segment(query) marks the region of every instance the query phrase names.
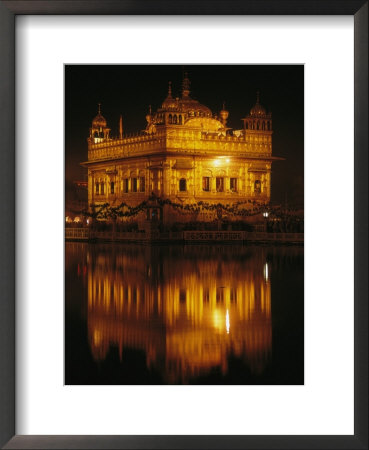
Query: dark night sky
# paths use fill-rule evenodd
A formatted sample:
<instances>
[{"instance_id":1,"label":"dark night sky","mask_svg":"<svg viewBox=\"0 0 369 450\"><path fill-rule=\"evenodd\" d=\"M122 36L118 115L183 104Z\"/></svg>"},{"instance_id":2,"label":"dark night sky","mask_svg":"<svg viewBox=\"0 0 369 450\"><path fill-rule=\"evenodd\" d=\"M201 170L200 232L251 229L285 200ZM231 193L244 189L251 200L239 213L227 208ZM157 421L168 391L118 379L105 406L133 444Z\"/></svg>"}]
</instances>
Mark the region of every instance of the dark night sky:
<instances>
[{"instance_id":1,"label":"dark night sky","mask_svg":"<svg viewBox=\"0 0 369 450\"><path fill-rule=\"evenodd\" d=\"M191 96L210 108L214 113L218 114L224 100L229 113L228 126L239 130L244 126L240 119L248 114L256 99L256 91L260 90L260 103L272 112L273 126L273 156L281 156L287 160L274 162L272 166L272 203L287 202L298 207L303 205L304 149L304 66L297 65L186 65L184 69L188 72L191 83ZM97 103L101 103L102 114L107 120L112 136L118 136L119 115L123 116L124 133L133 133L145 128L146 124L145 116L151 103L154 112L159 107L167 95L168 81L172 81L173 97L180 96L183 67L178 65L70 65L65 67L65 151L66 183L77 180L87 179L85 170L78 163L87 160L87 139L91 122L97 112Z\"/></svg>"}]
</instances>

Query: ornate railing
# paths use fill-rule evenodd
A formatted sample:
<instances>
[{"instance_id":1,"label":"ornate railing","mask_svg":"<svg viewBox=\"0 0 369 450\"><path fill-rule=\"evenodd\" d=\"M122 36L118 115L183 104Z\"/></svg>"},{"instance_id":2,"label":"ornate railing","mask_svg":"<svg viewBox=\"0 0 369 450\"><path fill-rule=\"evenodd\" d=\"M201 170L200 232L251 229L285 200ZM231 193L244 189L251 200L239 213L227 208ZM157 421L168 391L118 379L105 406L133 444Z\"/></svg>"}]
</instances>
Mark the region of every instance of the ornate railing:
<instances>
[{"instance_id":1,"label":"ornate railing","mask_svg":"<svg viewBox=\"0 0 369 450\"><path fill-rule=\"evenodd\" d=\"M165 242L170 241L197 242L255 242L274 243L278 242L283 243L304 243L304 233L281 233L259 232L235 231L172 231L164 232L154 231L146 233L142 231L128 232L106 231L97 231L86 228L66 228L65 233L66 240L77 240L81 241L92 240L117 241L143 241L161 241Z\"/></svg>"}]
</instances>

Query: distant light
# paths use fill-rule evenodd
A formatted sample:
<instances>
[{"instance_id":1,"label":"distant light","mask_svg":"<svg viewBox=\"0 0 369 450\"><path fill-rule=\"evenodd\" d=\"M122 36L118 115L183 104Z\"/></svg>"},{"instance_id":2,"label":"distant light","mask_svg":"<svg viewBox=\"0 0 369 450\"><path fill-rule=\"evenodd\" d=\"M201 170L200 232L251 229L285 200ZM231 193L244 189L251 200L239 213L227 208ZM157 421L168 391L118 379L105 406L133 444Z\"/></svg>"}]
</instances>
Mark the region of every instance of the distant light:
<instances>
[{"instance_id":1,"label":"distant light","mask_svg":"<svg viewBox=\"0 0 369 450\"><path fill-rule=\"evenodd\" d=\"M269 213L268 212L265 212L264 211L263 216L267 218L269 215Z\"/></svg>"},{"instance_id":2,"label":"distant light","mask_svg":"<svg viewBox=\"0 0 369 450\"><path fill-rule=\"evenodd\" d=\"M90 220L88 219L86 221L88 225L90 222Z\"/></svg>"},{"instance_id":3,"label":"distant light","mask_svg":"<svg viewBox=\"0 0 369 450\"><path fill-rule=\"evenodd\" d=\"M229 334L230 326L229 312L227 308L226 315L226 328L227 334Z\"/></svg>"},{"instance_id":4,"label":"distant light","mask_svg":"<svg viewBox=\"0 0 369 450\"><path fill-rule=\"evenodd\" d=\"M71 218L68 216L67 215L65 219L67 223L70 222L71 222Z\"/></svg>"},{"instance_id":5,"label":"distant light","mask_svg":"<svg viewBox=\"0 0 369 450\"><path fill-rule=\"evenodd\" d=\"M77 215L74 220L74 222L79 223L81 221L79 217Z\"/></svg>"}]
</instances>

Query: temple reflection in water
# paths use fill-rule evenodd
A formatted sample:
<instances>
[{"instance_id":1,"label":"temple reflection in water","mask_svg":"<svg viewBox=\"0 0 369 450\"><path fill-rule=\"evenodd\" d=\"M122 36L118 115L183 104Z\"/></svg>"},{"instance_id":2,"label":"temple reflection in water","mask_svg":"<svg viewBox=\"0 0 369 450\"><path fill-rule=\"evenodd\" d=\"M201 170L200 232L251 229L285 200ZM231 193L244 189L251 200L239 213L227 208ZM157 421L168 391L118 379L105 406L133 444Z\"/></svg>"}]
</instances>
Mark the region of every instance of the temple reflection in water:
<instances>
[{"instance_id":1,"label":"temple reflection in water","mask_svg":"<svg viewBox=\"0 0 369 450\"><path fill-rule=\"evenodd\" d=\"M228 245L210 246L179 246L167 247L155 246L67 243L66 274L66 364L67 384L255 384L301 384L303 380L303 278L303 249L253 247Z\"/></svg>"},{"instance_id":2,"label":"temple reflection in water","mask_svg":"<svg viewBox=\"0 0 369 450\"><path fill-rule=\"evenodd\" d=\"M179 260L174 249L169 256L163 249L155 247L140 247L116 253L113 258L108 254L100 253L95 257L89 252L88 277L88 302L87 317L89 341L94 360L103 361L112 345L118 347L120 358L124 357L124 348L138 349L145 351L147 368L159 369L167 383L186 383L192 378L208 372L213 368L220 367L223 373L227 373L227 362L230 355L243 358L254 372L262 372L272 350L271 305L271 294L267 265L262 254L250 256L246 250L242 259L230 259L233 248L218 248L208 249L196 248L196 259L191 246L183 251Z\"/></svg>"}]
</instances>

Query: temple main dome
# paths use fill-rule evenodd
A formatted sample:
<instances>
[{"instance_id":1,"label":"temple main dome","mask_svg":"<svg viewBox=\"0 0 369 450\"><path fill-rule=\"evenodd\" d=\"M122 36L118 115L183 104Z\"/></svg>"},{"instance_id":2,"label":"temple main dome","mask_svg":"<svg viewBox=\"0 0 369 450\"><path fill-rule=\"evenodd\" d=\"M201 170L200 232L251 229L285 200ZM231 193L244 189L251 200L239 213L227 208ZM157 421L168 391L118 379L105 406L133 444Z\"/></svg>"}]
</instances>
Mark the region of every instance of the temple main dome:
<instances>
[{"instance_id":1,"label":"temple main dome","mask_svg":"<svg viewBox=\"0 0 369 450\"><path fill-rule=\"evenodd\" d=\"M200 115L208 116L212 117L212 113L211 111L207 106L203 105L196 100L192 99L188 97L184 99L183 98L179 101L180 111L186 112L190 115L198 115L197 112Z\"/></svg>"},{"instance_id":2,"label":"temple main dome","mask_svg":"<svg viewBox=\"0 0 369 450\"><path fill-rule=\"evenodd\" d=\"M193 99L189 96L190 90L190 82L186 73L182 86L182 98L172 98L171 81L169 84L168 94L161 106L161 111L174 111L187 113L190 116L201 116L212 117L212 111L206 106Z\"/></svg>"}]
</instances>

